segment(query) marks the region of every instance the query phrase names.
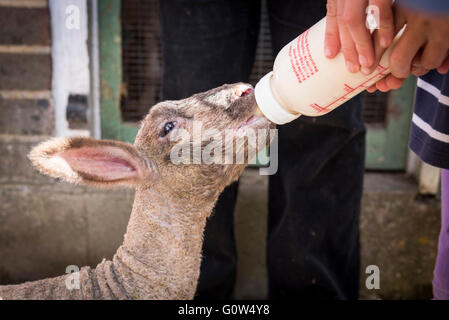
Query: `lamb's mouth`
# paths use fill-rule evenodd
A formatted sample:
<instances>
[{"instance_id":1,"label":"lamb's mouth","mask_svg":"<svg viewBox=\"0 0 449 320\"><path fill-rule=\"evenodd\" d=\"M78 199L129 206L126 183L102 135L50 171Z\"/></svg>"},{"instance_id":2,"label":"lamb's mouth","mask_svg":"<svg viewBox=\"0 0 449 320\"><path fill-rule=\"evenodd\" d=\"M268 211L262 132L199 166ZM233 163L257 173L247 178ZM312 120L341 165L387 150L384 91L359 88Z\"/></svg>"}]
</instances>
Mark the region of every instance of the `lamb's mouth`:
<instances>
[{"instance_id":1,"label":"lamb's mouth","mask_svg":"<svg viewBox=\"0 0 449 320\"><path fill-rule=\"evenodd\" d=\"M237 129L240 130L240 129L253 128L251 129L263 128L267 127L269 124L268 120L262 116L251 114L245 121L241 123Z\"/></svg>"}]
</instances>

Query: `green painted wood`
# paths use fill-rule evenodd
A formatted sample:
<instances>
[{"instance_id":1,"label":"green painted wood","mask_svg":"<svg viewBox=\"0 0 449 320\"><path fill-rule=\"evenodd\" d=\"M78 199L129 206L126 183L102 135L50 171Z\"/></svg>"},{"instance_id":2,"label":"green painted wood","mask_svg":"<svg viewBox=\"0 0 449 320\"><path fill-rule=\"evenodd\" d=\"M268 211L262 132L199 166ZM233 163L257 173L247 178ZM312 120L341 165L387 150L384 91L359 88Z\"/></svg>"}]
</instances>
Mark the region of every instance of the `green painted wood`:
<instances>
[{"instance_id":1,"label":"green painted wood","mask_svg":"<svg viewBox=\"0 0 449 320\"><path fill-rule=\"evenodd\" d=\"M138 125L131 123L129 124L122 121L120 106L120 90L122 77L121 36L121 22L120 18L121 4L121 0L99 0L98 5L99 33L100 76L100 90L101 108L100 112L101 118L101 130L102 138L120 140L129 142L133 142L138 130Z\"/></svg>"},{"instance_id":2,"label":"green painted wood","mask_svg":"<svg viewBox=\"0 0 449 320\"><path fill-rule=\"evenodd\" d=\"M385 152L386 136L386 132L385 128L368 128L366 136L366 152L365 167L371 169L381 168L385 163Z\"/></svg>"},{"instance_id":3,"label":"green painted wood","mask_svg":"<svg viewBox=\"0 0 449 320\"><path fill-rule=\"evenodd\" d=\"M368 128L366 142L367 142L366 157L366 161L365 165L367 169L394 170L404 170L406 165L408 150L408 143L410 127L410 123L413 110L413 105L416 82L416 77L410 77L399 90L392 91L390 104L387 112L387 122L385 128Z\"/></svg>"}]
</instances>

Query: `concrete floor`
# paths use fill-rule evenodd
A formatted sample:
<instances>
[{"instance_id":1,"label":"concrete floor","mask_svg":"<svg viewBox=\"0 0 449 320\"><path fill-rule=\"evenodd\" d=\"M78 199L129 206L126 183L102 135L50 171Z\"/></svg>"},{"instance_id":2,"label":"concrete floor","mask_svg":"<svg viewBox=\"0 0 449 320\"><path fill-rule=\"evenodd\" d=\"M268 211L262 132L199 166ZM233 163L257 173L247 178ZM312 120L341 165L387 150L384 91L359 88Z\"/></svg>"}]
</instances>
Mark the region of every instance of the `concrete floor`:
<instances>
[{"instance_id":1,"label":"concrete floor","mask_svg":"<svg viewBox=\"0 0 449 320\"><path fill-rule=\"evenodd\" d=\"M403 174L366 173L365 177L361 219L361 235L362 253L360 291L360 299L431 299L431 282L440 225L440 206L438 200L430 198L420 198L417 194L417 185ZM267 277L265 259L267 208L267 197L268 177L259 175L257 169L247 169L241 179L235 219L236 238L239 256L237 282L235 290L235 299L264 299L267 295ZM380 272L380 289L368 290L365 285L367 275L365 271L368 265L378 265Z\"/></svg>"}]
</instances>

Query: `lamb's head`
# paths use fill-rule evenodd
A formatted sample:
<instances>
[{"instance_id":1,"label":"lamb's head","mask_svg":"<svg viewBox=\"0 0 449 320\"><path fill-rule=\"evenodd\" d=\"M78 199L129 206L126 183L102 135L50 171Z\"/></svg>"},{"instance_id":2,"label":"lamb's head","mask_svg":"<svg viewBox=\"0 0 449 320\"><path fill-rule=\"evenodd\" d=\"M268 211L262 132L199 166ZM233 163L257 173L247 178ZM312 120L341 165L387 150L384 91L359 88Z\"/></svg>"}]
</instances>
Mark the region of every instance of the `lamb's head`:
<instances>
[{"instance_id":1,"label":"lamb's head","mask_svg":"<svg viewBox=\"0 0 449 320\"><path fill-rule=\"evenodd\" d=\"M139 186L141 188L152 188L156 184L165 186L164 191L191 198L194 194L209 198L217 197L224 187L239 177L251 157L269 144L271 123L264 118L255 115L256 105L253 89L250 85L241 83L230 85L226 85L176 101L165 101L153 106L144 120L133 145L122 142L87 138L56 138L39 145L30 153L30 158L35 166L44 173L71 182L104 186L119 185Z\"/></svg>"}]
</instances>

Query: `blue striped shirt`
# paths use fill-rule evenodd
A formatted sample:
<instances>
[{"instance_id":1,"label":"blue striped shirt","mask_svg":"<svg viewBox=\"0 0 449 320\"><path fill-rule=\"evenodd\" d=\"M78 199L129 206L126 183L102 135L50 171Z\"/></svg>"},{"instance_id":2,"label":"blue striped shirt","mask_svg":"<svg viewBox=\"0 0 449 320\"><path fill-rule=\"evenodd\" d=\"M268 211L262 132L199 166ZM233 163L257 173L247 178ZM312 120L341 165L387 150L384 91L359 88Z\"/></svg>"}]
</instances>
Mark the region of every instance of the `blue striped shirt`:
<instances>
[{"instance_id":1,"label":"blue striped shirt","mask_svg":"<svg viewBox=\"0 0 449 320\"><path fill-rule=\"evenodd\" d=\"M411 134L409 144L410 149L414 151L422 160L434 166L449 169L449 75L442 75L434 70L423 76L418 79L414 113L412 119Z\"/></svg>"},{"instance_id":2,"label":"blue striped shirt","mask_svg":"<svg viewBox=\"0 0 449 320\"><path fill-rule=\"evenodd\" d=\"M449 169L449 74L443 75L439 74L435 69L424 76L418 78L414 113L412 119L411 134L409 144L410 149L414 151L422 160L434 166L442 168ZM449 13L449 0L399 0L396 2L410 8L426 12L431 12L445 14Z\"/></svg>"}]
</instances>

